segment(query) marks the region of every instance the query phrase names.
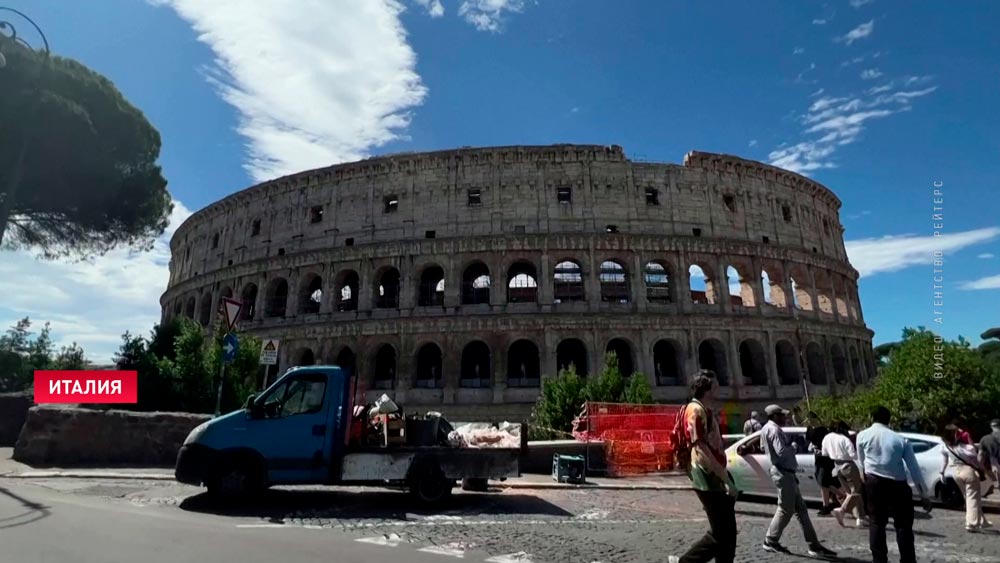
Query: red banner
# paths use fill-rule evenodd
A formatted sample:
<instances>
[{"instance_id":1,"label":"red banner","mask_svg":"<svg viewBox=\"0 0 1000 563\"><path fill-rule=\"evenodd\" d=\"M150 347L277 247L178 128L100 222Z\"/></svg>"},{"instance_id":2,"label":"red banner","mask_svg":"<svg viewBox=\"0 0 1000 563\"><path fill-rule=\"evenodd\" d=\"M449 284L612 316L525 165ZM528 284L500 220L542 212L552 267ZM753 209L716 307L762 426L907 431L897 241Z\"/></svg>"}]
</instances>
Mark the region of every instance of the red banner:
<instances>
[{"instance_id":1,"label":"red banner","mask_svg":"<svg viewBox=\"0 0 1000 563\"><path fill-rule=\"evenodd\" d=\"M129 371L39 370L34 372L34 399L37 404L68 403L74 404L87 403L105 404L116 403L137 403L137 371Z\"/></svg>"}]
</instances>

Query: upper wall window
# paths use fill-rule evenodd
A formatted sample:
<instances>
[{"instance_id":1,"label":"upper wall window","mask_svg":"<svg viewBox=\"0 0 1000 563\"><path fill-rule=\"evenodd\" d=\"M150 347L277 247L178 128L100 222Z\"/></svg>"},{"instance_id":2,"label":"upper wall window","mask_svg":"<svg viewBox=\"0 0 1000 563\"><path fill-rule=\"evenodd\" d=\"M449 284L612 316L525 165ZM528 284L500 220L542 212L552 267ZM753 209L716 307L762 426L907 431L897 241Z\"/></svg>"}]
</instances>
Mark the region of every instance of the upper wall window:
<instances>
[{"instance_id":1,"label":"upper wall window","mask_svg":"<svg viewBox=\"0 0 1000 563\"><path fill-rule=\"evenodd\" d=\"M792 216L791 207L788 205L782 205L782 214L783 218L786 223L790 223L792 220Z\"/></svg>"},{"instance_id":2,"label":"upper wall window","mask_svg":"<svg viewBox=\"0 0 1000 563\"><path fill-rule=\"evenodd\" d=\"M322 221L324 212L323 206L314 206L310 208L310 223L318 223Z\"/></svg>"},{"instance_id":3,"label":"upper wall window","mask_svg":"<svg viewBox=\"0 0 1000 563\"><path fill-rule=\"evenodd\" d=\"M219 245L219 241L220 237L219 233L215 233L213 236L212 241L212 249L217 249Z\"/></svg>"},{"instance_id":4,"label":"upper wall window","mask_svg":"<svg viewBox=\"0 0 1000 563\"><path fill-rule=\"evenodd\" d=\"M823 226L824 232L826 235L830 235L830 225L828 219L824 217L823 220Z\"/></svg>"},{"instance_id":5,"label":"upper wall window","mask_svg":"<svg viewBox=\"0 0 1000 563\"><path fill-rule=\"evenodd\" d=\"M659 190L648 186L645 190L646 205L651 206L656 206L660 204L659 199Z\"/></svg>"},{"instance_id":6,"label":"upper wall window","mask_svg":"<svg viewBox=\"0 0 1000 563\"><path fill-rule=\"evenodd\" d=\"M724 203L729 212L735 212L736 210L735 197L730 194L725 194L723 200L724 198Z\"/></svg>"},{"instance_id":7,"label":"upper wall window","mask_svg":"<svg viewBox=\"0 0 1000 563\"><path fill-rule=\"evenodd\" d=\"M399 199L397 195L391 195L384 198L384 213L395 213L398 209L399 203Z\"/></svg>"},{"instance_id":8,"label":"upper wall window","mask_svg":"<svg viewBox=\"0 0 1000 563\"><path fill-rule=\"evenodd\" d=\"M259 236L261 229L261 219L255 219L252 223L251 232L251 236Z\"/></svg>"},{"instance_id":9,"label":"upper wall window","mask_svg":"<svg viewBox=\"0 0 1000 563\"><path fill-rule=\"evenodd\" d=\"M473 207L478 207L482 205L481 190L477 188L473 188L468 190L467 195L467 202L468 206Z\"/></svg>"},{"instance_id":10,"label":"upper wall window","mask_svg":"<svg viewBox=\"0 0 1000 563\"><path fill-rule=\"evenodd\" d=\"M558 187L557 190L557 199L560 204L572 204L572 187Z\"/></svg>"}]
</instances>

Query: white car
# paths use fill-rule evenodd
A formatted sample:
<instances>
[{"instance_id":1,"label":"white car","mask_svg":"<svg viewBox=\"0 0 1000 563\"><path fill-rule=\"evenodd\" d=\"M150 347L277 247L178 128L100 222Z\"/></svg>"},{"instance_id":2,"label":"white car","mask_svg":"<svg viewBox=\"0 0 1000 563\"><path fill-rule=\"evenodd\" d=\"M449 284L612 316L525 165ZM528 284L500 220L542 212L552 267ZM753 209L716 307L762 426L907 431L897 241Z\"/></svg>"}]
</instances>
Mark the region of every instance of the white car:
<instances>
[{"instance_id":1,"label":"white car","mask_svg":"<svg viewBox=\"0 0 1000 563\"><path fill-rule=\"evenodd\" d=\"M753 495L776 496L776 490L769 473L771 463L760 447L760 431L743 438L726 449L727 468L740 492ZM940 474L944 462L942 441L938 436L910 433L900 433L911 442L918 464L922 468L924 488L936 499L947 505L964 504L964 497L955 483L949 468L942 481ZM814 452L810 450L805 427L785 427L783 429L797 449L798 477L802 495L807 500L821 501L821 491L815 477ZM909 481L915 497L919 496L910 477ZM745 446L744 456L737 452Z\"/></svg>"}]
</instances>

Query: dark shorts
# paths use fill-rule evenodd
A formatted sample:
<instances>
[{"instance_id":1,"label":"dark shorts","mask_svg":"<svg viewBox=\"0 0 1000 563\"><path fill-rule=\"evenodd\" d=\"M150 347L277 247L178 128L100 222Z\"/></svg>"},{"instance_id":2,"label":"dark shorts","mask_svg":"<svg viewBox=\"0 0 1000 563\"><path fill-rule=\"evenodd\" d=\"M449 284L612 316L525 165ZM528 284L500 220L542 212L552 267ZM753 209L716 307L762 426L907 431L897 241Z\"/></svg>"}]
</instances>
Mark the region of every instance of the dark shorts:
<instances>
[{"instance_id":1,"label":"dark shorts","mask_svg":"<svg viewBox=\"0 0 1000 563\"><path fill-rule=\"evenodd\" d=\"M835 467L835 462L830 458L817 454L815 457L815 477L817 482L821 487L838 488L841 486L838 478L833 475L833 471Z\"/></svg>"}]
</instances>

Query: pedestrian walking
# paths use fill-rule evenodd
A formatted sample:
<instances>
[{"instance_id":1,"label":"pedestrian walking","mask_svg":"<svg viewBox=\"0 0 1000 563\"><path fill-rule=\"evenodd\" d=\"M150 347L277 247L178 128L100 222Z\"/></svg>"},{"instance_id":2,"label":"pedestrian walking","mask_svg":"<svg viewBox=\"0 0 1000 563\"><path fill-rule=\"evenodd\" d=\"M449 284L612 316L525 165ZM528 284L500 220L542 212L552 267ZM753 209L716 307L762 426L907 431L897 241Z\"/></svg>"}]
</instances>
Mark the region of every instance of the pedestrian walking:
<instances>
[{"instance_id":1,"label":"pedestrian walking","mask_svg":"<svg viewBox=\"0 0 1000 563\"><path fill-rule=\"evenodd\" d=\"M681 442L681 447L689 448L690 460L689 477L695 492L703 506L709 522L710 530L681 557L668 556L669 563L701 563L714 560L718 563L733 563L735 555L737 532L734 508L738 492L726 469L726 458L719 424L712 410L718 385L714 371L702 370L692 378L691 399L679 415L683 417L674 433L680 436L676 441Z\"/></svg>"},{"instance_id":2,"label":"pedestrian walking","mask_svg":"<svg viewBox=\"0 0 1000 563\"><path fill-rule=\"evenodd\" d=\"M857 450L860 470L863 474L868 505L869 525L869 543L873 563L888 563L888 552L886 540L886 528L889 518L893 520L901 563L916 563L913 527L914 514L911 488L907 481L907 470L920 494L924 510L929 513L932 507L924 484L921 470L917 463L912 446L904 437L889 428L891 413L885 406L879 406L872 413L873 425L860 432L857 438Z\"/></svg>"},{"instance_id":3,"label":"pedestrian walking","mask_svg":"<svg viewBox=\"0 0 1000 563\"><path fill-rule=\"evenodd\" d=\"M765 454L771 463L770 474L778 492L778 505L774 516L767 530L763 545L764 551L780 553L791 553L779 542L782 535L794 514L800 523L808 548L808 554L813 557L832 558L837 554L821 544L810 519L807 507L799 489L799 482L796 474L798 467L796 456L796 449L787 435L782 429L790 412L777 405L773 404L766 407L765 412L768 421L762 429L761 442Z\"/></svg>"},{"instance_id":4,"label":"pedestrian walking","mask_svg":"<svg viewBox=\"0 0 1000 563\"><path fill-rule=\"evenodd\" d=\"M818 512L818 516L829 516L836 507L840 504L839 481L833 474L834 462L822 453L822 443L829 430L814 412L809 412L808 424L805 435L807 440L814 455L814 477L821 490L821 494L823 506Z\"/></svg>"},{"instance_id":5,"label":"pedestrian walking","mask_svg":"<svg viewBox=\"0 0 1000 563\"><path fill-rule=\"evenodd\" d=\"M760 419L760 414L756 411L752 411L749 417L744 424L743 428L743 432L745 435L749 435L762 429L763 424Z\"/></svg>"},{"instance_id":6,"label":"pedestrian walking","mask_svg":"<svg viewBox=\"0 0 1000 563\"><path fill-rule=\"evenodd\" d=\"M1000 484L1000 419L994 419L990 421L991 433L983 437L980 442L980 453L983 465L986 467L994 483Z\"/></svg>"},{"instance_id":7,"label":"pedestrian walking","mask_svg":"<svg viewBox=\"0 0 1000 563\"><path fill-rule=\"evenodd\" d=\"M851 427L842 421L838 421L834 431L829 433L823 438L822 447L822 453L834 463L833 473L840 482L845 493L845 497L840 507L834 509L832 513L840 525L844 526L844 518L846 514L855 518L857 527L865 527L865 513L863 499L863 483L860 471L856 463L857 453L856 448L849 436Z\"/></svg>"},{"instance_id":8,"label":"pedestrian walking","mask_svg":"<svg viewBox=\"0 0 1000 563\"><path fill-rule=\"evenodd\" d=\"M982 508L982 489L981 482L988 480L984 469L980 464L975 446L960 442L958 437L959 427L950 424L946 426L941 435L945 448L943 452L944 462L940 475L944 478L946 468L952 467L955 482L964 490L966 505L966 520L965 529L969 532L978 532L992 526L986 518Z\"/></svg>"}]
</instances>

